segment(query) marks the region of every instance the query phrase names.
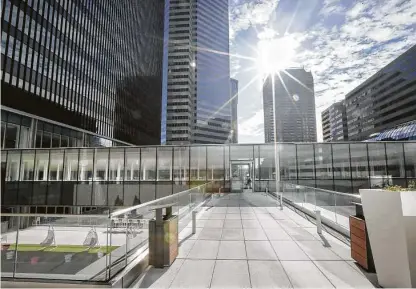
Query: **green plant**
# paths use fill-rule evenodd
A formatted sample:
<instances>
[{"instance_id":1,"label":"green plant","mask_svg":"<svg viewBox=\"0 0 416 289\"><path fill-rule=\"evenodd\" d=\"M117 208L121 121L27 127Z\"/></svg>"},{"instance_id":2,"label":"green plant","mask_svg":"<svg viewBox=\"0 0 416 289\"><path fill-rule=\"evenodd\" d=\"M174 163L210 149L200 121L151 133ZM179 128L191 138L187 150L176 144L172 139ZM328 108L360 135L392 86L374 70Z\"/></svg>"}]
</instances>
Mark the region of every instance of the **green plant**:
<instances>
[{"instance_id":1,"label":"green plant","mask_svg":"<svg viewBox=\"0 0 416 289\"><path fill-rule=\"evenodd\" d=\"M416 181L410 181L407 187L402 187L398 185L387 185L383 187L384 190L393 191L415 191L416 189Z\"/></svg>"}]
</instances>

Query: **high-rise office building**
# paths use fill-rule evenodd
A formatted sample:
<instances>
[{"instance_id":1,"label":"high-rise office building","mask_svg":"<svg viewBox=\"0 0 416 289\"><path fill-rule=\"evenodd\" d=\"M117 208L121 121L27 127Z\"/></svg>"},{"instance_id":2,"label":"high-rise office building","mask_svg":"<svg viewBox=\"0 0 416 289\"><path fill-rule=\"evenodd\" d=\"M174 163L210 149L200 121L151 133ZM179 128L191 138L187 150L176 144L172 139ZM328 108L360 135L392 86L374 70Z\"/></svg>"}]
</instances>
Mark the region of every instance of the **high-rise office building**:
<instances>
[{"instance_id":1,"label":"high-rise office building","mask_svg":"<svg viewBox=\"0 0 416 289\"><path fill-rule=\"evenodd\" d=\"M229 141L231 129L231 105L229 101L230 92L229 73L229 37L228 0L203 1L189 0L169 0L169 33L167 79L166 114L165 118L166 124L166 132L162 131L162 139L165 138L167 144L202 143L225 143Z\"/></svg>"},{"instance_id":2,"label":"high-rise office building","mask_svg":"<svg viewBox=\"0 0 416 289\"><path fill-rule=\"evenodd\" d=\"M238 143L238 80L234 79L230 79L231 106L232 124L231 123L232 135L231 142L234 143Z\"/></svg>"},{"instance_id":3,"label":"high-rise office building","mask_svg":"<svg viewBox=\"0 0 416 289\"><path fill-rule=\"evenodd\" d=\"M416 44L353 90L347 94L345 98L348 127L348 140L355 141L366 140L376 133L395 127L399 125L416 119Z\"/></svg>"},{"instance_id":4,"label":"high-rise office building","mask_svg":"<svg viewBox=\"0 0 416 289\"><path fill-rule=\"evenodd\" d=\"M265 142L316 142L316 120L315 107L314 86L312 73L304 70L303 68L291 68L280 71L273 75L269 75L264 81L263 88L264 124Z\"/></svg>"},{"instance_id":5,"label":"high-rise office building","mask_svg":"<svg viewBox=\"0 0 416 289\"><path fill-rule=\"evenodd\" d=\"M2 99L1 119L2 147L31 147L104 146L138 144L158 144L160 140L160 122L162 79L164 0L122 1L58 1L38 0L18 1L4 0L2 7L2 43L1 48L2 66L1 81Z\"/></svg>"},{"instance_id":6,"label":"high-rise office building","mask_svg":"<svg viewBox=\"0 0 416 289\"><path fill-rule=\"evenodd\" d=\"M347 123L346 110L344 101L340 101L331 105L330 107L323 111L321 115L322 119L323 141L327 142L340 141L347 141L348 139Z\"/></svg>"}]
</instances>

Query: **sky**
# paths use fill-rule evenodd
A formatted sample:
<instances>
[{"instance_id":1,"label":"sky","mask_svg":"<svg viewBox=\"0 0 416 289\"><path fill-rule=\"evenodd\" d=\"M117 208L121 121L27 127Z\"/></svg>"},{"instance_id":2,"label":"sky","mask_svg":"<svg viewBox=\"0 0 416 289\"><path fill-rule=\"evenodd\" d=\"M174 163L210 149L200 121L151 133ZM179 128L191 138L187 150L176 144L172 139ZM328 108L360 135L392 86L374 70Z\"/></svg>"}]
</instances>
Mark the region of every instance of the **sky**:
<instances>
[{"instance_id":1,"label":"sky","mask_svg":"<svg viewBox=\"0 0 416 289\"><path fill-rule=\"evenodd\" d=\"M316 104L317 130L318 141L322 139L321 112L332 104L345 98L346 94L408 49L416 43L416 0L368 0L364 1L350 0L230 0L230 30L231 76L239 81L238 111L239 143L263 143L264 139L262 92L262 76L256 63L259 58L258 42L265 37L277 38L282 37L296 43L292 66L304 67L312 72L314 79Z\"/></svg>"}]
</instances>

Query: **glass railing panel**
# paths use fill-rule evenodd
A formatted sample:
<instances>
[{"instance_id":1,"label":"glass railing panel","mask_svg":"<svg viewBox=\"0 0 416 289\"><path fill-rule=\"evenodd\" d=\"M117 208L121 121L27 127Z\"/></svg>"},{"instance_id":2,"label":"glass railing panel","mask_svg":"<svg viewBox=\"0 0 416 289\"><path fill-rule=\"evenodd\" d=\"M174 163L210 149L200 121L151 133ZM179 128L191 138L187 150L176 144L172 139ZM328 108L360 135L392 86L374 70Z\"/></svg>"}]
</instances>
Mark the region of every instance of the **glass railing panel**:
<instances>
[{"instance_id":1,"label":"glass railing panel","mask_svg":"<svg viewBox=\"0 0 416 289\"><path fill-rule=\"evenodd\" d=\"M336 205L335 194L329 192L324 190L316 189L315 194L316 192L316 210L318 210L321 212L321 216L331 221L336 222Z\"/></svg>"},{"instance_id":2,"label":"glass railing panel","mask_svg":"<svg viewBox=\"0 0 416 289\"><path fill-rule=\"evenodd\" d=\"M8 247L4 252L5 256L4 269L2 264L2 272L10 271L9 267L13 264L14 277L19 278L53 279L86 281L94 278L101 273L105 272L107 255L117 250L120 244L116 243L109 246L107 235L108 216L95 216L77 217L68 215L63 218L55 215L36 215L22 214L21 216L12 218L20 219L20 230L1 235L7 239ZM9 251L15 251L15 258L9 259ZM105 280L105 275L101 279L95 279L101 281ZM5 248L2 243L2 249Z\"/></svg>"},{"instance_id":3,"label":"glass railing panel","mask_svg":"<svg viewBox=\"0 0 416 289\"><path fill-rule=\"evenodd\" d=\"M4 217L4 221L1 222L1 277L14 277L15 267L16 263L15 262L17 256L16 247L19 228L18 230L19 217Z\"/></svg>"}]
</instances>

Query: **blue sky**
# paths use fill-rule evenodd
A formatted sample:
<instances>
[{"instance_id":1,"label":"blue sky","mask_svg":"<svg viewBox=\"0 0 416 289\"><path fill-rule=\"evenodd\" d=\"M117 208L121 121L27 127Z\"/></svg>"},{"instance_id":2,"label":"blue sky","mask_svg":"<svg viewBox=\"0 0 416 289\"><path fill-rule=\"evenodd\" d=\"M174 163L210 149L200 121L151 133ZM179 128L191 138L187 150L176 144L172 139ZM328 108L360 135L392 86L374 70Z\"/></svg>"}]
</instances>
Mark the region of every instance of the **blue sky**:
<instances>
[{"instance_id":1,"label":"blue sky","mask_svg":"<svg viewBox=\"0 0 416 289\"><path fill-rule=\"evenodd\" d=\"M266 34L274 34L290 38L298 44L293 61L297 65L312 71L314 77L318 131L318 141L321 137L320 113L331 104L344 98L346 94L373 74L416 43L416 0L369 0L365 1L343 0L230 0L230 52L235 55L231 59L231 72L233 77L239 80L239 142L246 143L264 142L261 78L254 62L238 56L257 58L257 42Z\"/></svg>"}]
</instances>

